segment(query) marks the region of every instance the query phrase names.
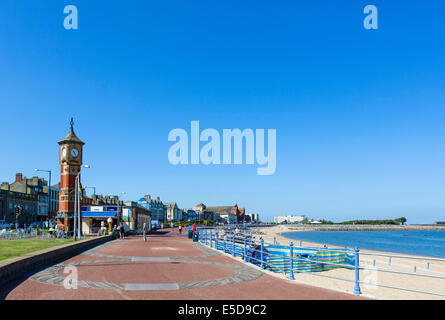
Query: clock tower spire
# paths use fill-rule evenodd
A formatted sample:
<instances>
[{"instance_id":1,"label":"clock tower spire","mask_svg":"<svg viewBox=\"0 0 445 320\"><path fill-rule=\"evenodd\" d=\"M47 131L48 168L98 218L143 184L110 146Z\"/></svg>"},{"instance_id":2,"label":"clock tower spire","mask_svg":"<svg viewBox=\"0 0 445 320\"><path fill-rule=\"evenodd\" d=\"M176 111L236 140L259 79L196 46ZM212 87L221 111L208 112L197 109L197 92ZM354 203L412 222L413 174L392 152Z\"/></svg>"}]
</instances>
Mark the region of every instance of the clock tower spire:
<instances>
[{"instance_id":1,"label":"clock tower spire","mask_svg":"<svg viewBox=\"0 0 445 320\"><path fill-rule=\"evenodd\" d=\"M75 193L75 183L76 177L80 170L82 163L84 142L79 139L74 132L74 123L73 118L71 118L70 125L70 131L63 139L58 142L59 146L59 154L60 152L59 160L61 167L61 175L59 199L59 222L64 224L65 228L69 229L72 225L74 209Z\"/></svg>"}]
</instances>

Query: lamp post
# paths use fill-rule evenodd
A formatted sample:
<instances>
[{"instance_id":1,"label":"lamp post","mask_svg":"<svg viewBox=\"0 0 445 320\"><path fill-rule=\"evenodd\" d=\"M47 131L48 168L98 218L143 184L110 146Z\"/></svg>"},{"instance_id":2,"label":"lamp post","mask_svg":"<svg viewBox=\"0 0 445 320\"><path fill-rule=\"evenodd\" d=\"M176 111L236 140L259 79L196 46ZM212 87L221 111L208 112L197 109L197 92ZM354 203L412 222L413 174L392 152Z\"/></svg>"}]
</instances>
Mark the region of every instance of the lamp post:
<instances>
[{"instance_id":1,"label":"lamp post","mask_svg":"<svg viewBox=\"0 0 445 320\"><path fill-rule=\"evenodd\" d=\"M122 199L122 201L125 201L123 198L125 194L126 196L127 192L120 192L120 196Z\"/></svg>"},{"instance_id":2,"label":"lamp post","mask_svg":"<svg viewBox=\"0 0 445 320\"><path fill-rule=\"evenodd\" d=\"M35 169L36 172L42 171L40 172L45 172L49 173L48 190L48 207L47 220L49 219L49 215L51 202L51 170L47 170ZM48 228L49 226L49 221L48 223Z\"/></svg>"},{"instance_id":3,"label":"lamp post","mask_svg":"<svg viewBox=\"0 0 445 320\"><path fill-rule=\"evenodd\" d=\"M86 189L89 188L93 189L93 196L97 195L96 194L96 187L87 186L83 187Z\"/></svg>"},{"instance_id":4,"label":"lamp post","mask_svg":"<svg viewBox=\"0 0 445 320\"><path fill-rule=\"evenodd\" d=\"M88 165L84 165L79 168L79 172L76 176L75 185L75 198L74 219L74 234L73 236L75 241L77 237L78 238L80 239L81 235L81 205L79 197L80 173L81 175L82 168L90 168L90 166ZM76 228L77 230L77 235L76 232ZM77 217L77 222L76 220Z\"/></svg>"}]
</instances>

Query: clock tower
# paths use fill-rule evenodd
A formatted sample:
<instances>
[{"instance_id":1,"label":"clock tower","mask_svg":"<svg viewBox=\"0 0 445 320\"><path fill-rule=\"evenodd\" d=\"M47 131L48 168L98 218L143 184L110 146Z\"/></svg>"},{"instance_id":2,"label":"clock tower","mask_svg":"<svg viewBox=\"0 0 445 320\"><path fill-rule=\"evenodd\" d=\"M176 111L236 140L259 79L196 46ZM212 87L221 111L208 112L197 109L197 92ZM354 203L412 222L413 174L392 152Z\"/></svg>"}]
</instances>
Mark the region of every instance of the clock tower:
<instances>
[{"instance_id":1,"label":"clock tower","mask_svg":"<svg viewBox=\"0 0 445 320\"><path fill-rule=\"evenodd\" d=\"M82 157L83 155L82 150L84 143L75 135L73 127L73 118L71 118L70 127L70 132L62 140L58 142L59 146L59 152L60 154L59 159L61 167L61 178L59 188L60 189L59 196L59 223L63 223L66 229L72 229L73 223L73 216L75 204L75 185L76 177L80 170L82 163Z\"/></svg>"}]
</instances>

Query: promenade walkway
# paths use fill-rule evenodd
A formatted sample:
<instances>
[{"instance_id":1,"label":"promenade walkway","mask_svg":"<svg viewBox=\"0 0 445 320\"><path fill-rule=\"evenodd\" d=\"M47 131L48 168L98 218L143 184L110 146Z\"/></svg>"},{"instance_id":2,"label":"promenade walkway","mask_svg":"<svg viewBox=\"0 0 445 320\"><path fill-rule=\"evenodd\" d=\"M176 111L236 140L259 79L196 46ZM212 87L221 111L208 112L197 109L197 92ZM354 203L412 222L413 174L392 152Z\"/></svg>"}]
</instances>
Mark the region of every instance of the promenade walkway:
<instances>
[{"instance_id":1,"label":"promenade walkway","mask_svg":"<svg viewBox=\"0 0 445 320\"><path fill-rule=\"evenodd\" d=\"M247 300L251 299L260 300L331 299L357 299L358 297L324 289L298 284L289 280L273 277L221 253L207 248L190 240L174 231L158 231L148 236L148 241L144 242L141 236L134 236L109 242L94 248L59 264L48 267L0 288L0 299L41 299L45 300L76 299L107 299L218 300ZM63 285L66 276L63 272L67 266L75 266L78 274L78 289L65 289Z\"/></svg>"}]
</instances>

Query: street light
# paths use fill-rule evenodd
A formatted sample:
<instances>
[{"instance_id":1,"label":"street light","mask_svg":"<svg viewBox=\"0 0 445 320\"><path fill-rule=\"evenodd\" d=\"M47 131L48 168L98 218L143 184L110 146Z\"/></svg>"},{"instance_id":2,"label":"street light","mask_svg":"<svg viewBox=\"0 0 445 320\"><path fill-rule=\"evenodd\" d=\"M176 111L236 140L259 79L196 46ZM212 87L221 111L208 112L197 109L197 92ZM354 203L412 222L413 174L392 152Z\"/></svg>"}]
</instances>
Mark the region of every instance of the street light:
<instances>
[{"instance_id":1,"label":"street light","mask_svg":"<svg viewBox=\"0 0 445 320\"><path fill-rule=\"evenodd\" d=\"M93 191L93 196L95 196L96 192L96 187L85 186L84 188L87 189L87 188L91 188L95 191Z\"/></svg>"},{"instance_id":2,"label":"street light","mask_svg":"<svg viewBox=\"0 0 445 320\"><path fill-rule=\"evenodd\" d=\"M47 220L49 219L49 215L51 202L51 170L47 170L35 169L36 172L41 171L41 172L45 172L49 173L48 191L48 205ZM49 226L49 221L48 223L48 228Z\"/></svg>"},{"instance_id":3,"label":"street light","mask_svg":"<svg viewBox=\"0 0 445 320\"><path fill-rule=\"evenodd\" d=\"M74 240L81 237L81 205L79 197L79 193L80 175L83 167L84 168L90 168L90 166L88 165L82 165L84 166L80 166L78 174L76 175L75 186L75 208L73 220L74 220L74 234L73 236ZM77 214L77 236L76 233L76 212Z\"/></svg>"}]
</instances>

